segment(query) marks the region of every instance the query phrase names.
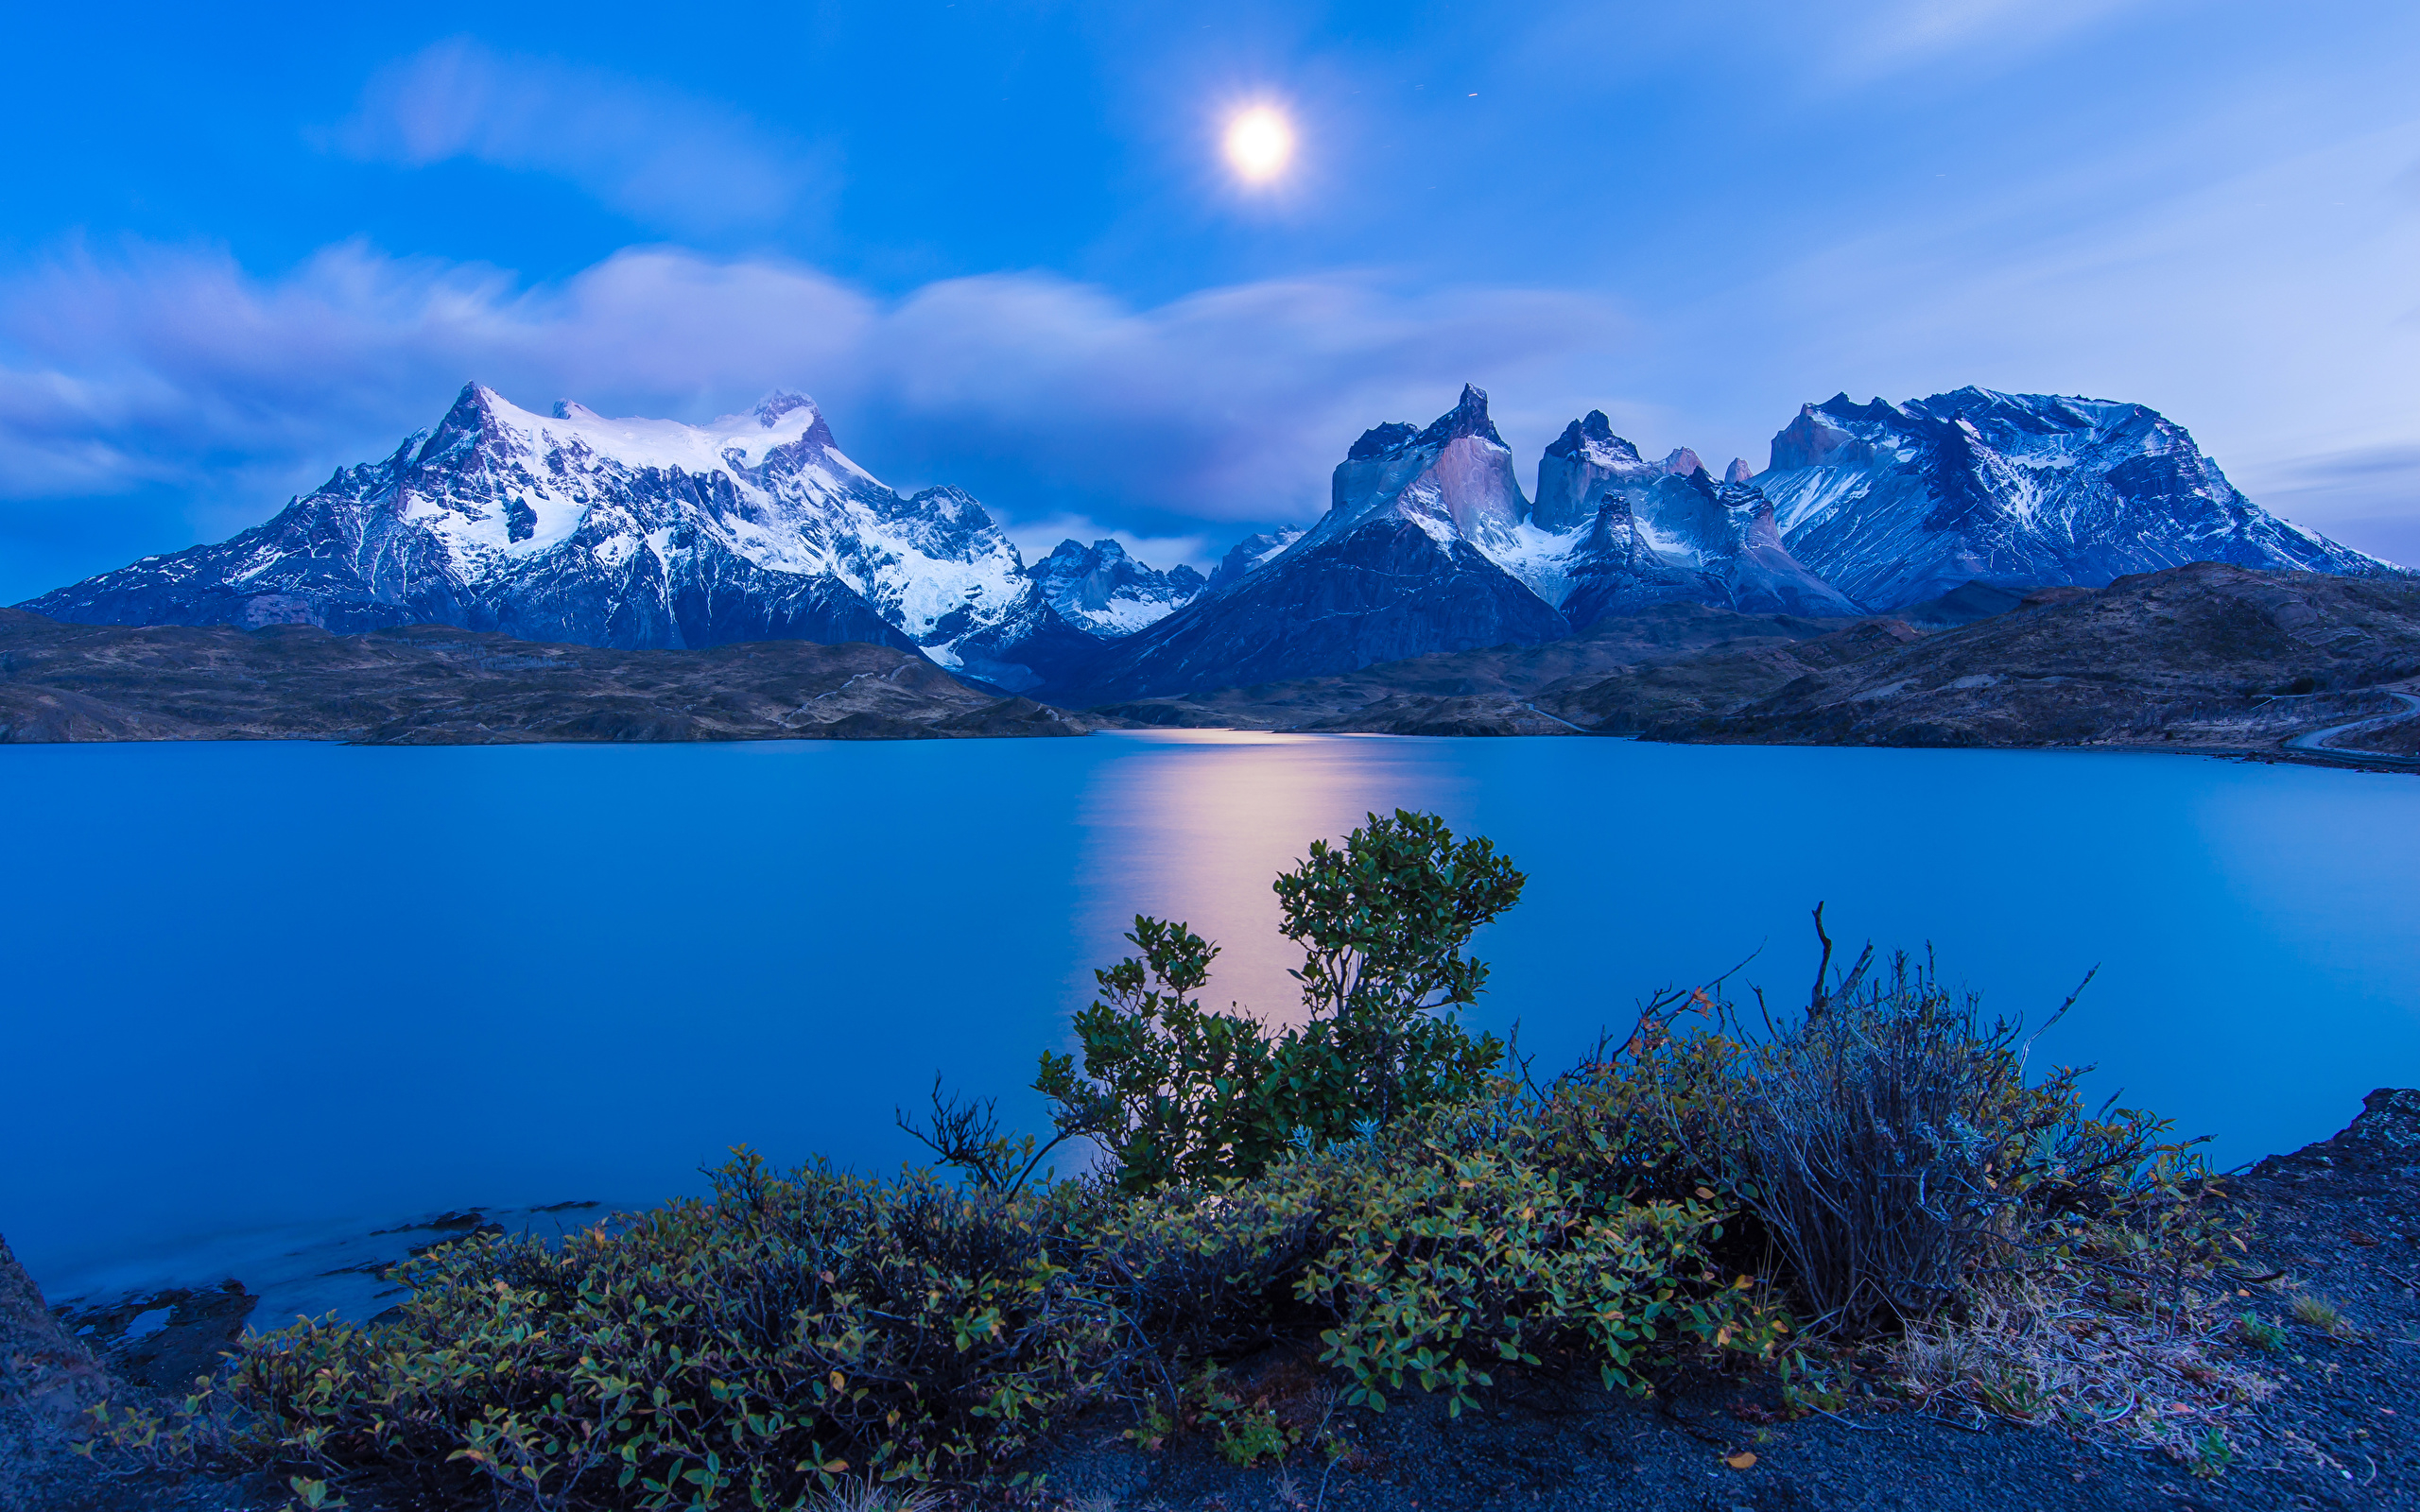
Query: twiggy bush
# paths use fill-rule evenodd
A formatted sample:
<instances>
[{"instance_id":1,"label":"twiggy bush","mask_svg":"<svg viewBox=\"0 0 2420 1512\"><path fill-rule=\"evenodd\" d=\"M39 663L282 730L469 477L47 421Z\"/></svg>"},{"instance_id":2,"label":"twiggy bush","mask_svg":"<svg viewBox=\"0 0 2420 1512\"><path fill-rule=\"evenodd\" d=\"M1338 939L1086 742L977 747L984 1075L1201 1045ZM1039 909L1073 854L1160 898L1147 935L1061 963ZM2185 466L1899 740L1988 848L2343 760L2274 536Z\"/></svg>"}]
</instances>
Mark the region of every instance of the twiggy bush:
<instances>
[{"instance_id":1,"label":"twiggy bush","mask_svg":"<svg viewBox=\"0 0 2420 1512\"><path fill-rule=\"evenodd\" d=\"M2164 1122L2135 1110L2088 1112L2077 1089L2083 1070L2063 1068L2029 1083L2022 1028L1982 1017L1977 996L1945 989L1927 964L1899 954L1876 973L1871 949L1836 976L1823 967L1804 1015L1752 1034L1717 985L1651 1001L1629 1040L1558 1081L1552 1094L1556 1124L1572 1158L1592 1160L1638 1197L1699 1194L1738 1204L1816 1325L1845 1332L1897 1328L1963 1303L1980 1279L2063 1270L2121 1280L2147 1296L2207 1274L2241 1238L2216 1179Z\"/></svg>"}]
</instances>

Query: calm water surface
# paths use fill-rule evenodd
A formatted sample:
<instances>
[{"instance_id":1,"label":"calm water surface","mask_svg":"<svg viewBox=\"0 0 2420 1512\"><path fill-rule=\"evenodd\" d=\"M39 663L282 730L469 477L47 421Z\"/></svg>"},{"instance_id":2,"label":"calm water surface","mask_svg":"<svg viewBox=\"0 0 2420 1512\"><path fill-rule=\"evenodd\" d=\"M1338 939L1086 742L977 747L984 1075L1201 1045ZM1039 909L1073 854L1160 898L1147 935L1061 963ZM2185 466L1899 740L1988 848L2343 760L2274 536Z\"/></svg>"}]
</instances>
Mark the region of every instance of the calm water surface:
<instances>
[{"instance_id":1,"label":"calm water surface","mask_svg":"<svg viewBox=\"0 0 2420 1512\"><path fill-rule=\"evenodd\" d=\"M937 1071L1038 1126L1027 1082L1136 910L1184 918L1226 947L1208 996L1284 1018L1296 1006L1269 881L1316 836L1339 836L1371 808L1426 807L1495 840L1531 875L1527 901L1479 937L1496 974L1476 1018L1560 1067L1658 984L1707 977L1759 951L1744 974L1787 1002L1804 993L1815 953L1806 913L1823 899L1836 932L1921 949L2002 1010L2041 1015L2096 962L2101 974L2041 1055L2100 1064L2099 1088L2170 1112L2229 1164L2331 1133L2374 1086L2420 1082L2420 780L2165 756L1662 747L1599 739L1425 740L1185 733L1046 741L405 748L251 743L0 747L0 948L8 957L0 1089L0 1230L55 1296L139 1281L186 1280L278 1236L446 1208L594 1197L627 1205L700 1188L696 1171L734 1144L885 1170L912 1152L890 1112L921 1099Z\"/></svg>"}]
</instances>

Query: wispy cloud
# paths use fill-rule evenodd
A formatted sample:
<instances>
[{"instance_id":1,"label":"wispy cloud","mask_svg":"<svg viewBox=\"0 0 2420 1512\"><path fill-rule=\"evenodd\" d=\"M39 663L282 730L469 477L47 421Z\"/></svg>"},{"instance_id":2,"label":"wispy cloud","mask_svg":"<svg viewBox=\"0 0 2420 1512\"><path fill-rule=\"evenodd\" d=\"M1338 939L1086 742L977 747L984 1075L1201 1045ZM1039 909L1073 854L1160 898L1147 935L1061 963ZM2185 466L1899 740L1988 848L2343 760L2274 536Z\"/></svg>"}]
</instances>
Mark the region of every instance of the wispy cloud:
<instances>
[{"instance_id":1,"label":"wispy cloud","mask_svg":"<svg viewBox=\"0 0 2420 1512\"><path fill-rule=\"evenodd\" d=\"M1827 72L1841 82L1865 83L1952 58L1979 60L1992 67L2014 65L2089 28L2145 7L2152 0L1899 0L1863 10L1861 23L1833 29Z\"/></svg>"},{"instance_id":2,"label":"wispy cloud","mask_svg":"<svg viewBox=\"0 0 2420 1512\"><path fill-rule=\"evenodd\" d=\"M644 224L680 232L712 232L778 222L802 206L828 176L821 152L771 133L727 107L595 69L546 60L498 54L469 39L443 41L374 75L334 141L355 157L418 167L456 159L561 177Z\"/></svg>"},{"instance_id":3,"label":"wispy cloud","mask_svg":"<svg viewBox=\"0 0 2420 1512\"><path fill-rule=\"evenodd\" d=\"M400 259L354 243L327 249L285 278L256 279L224 254L139 246L109 257L80 249L0 285L0 493L28 499L174 482L209 502L220 529L266 517L288 491L434 421L463 379L475 377L534 407L567 395L613 412L707 417L738 409L776 385L816 392L853 456L901 484L960 483L1020 521L1165 520L1164 534L1120 537L1166 556L1201 552L1182 522L1304 520L1324 508L1327 474L1359 429L1384 419L1425 420L1447 407L1464 379L1532 395L1583 390L1570 370L1612 356L1626 339L1623 318L1604 300L1582 294L1485 288L1398 295L1373 278L1343 274L1235 285L1138 308L1092 286L1035 273L943 281L890 301L804 265L656 249L620 253L559 284L530 286L491 267Z\"/></svg>"}]
</instances>

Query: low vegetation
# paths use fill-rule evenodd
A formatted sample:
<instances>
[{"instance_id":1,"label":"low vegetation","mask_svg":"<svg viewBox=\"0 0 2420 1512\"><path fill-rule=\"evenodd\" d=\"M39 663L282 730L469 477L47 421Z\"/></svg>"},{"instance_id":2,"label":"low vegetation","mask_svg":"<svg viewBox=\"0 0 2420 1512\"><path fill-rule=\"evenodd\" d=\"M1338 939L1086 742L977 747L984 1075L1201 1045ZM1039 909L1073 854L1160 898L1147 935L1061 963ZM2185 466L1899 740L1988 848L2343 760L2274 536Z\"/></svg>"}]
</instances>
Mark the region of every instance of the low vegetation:
<instances>
[{"instance_id":1,"label":"low vegetation","mask_svg":"<svg viewBox=\"0 0 2420 1512\"><path fill-rule=\"evenodd\" d=\"M2222 1278L2240 1241L2215 1179L2149 1114L2083 1107L2073 1071L2028 1080L2023 1035L1908 957L1823 969L1804 1008L1744 1017L1719 984L1656 996L1626 1037L1547 1080L1457 1019L1487 979L1465 950L1475 931L1518 901L1525 879L1484 840L1459 840L1434 816L1397 812L1311 855L1276 884L1286 934L1304 947L1305 1026L1280 1034L1198 1003L1216 948L1181 924L1142 918L1077 1024L1079 1053L1043 1056L1035 1084L1053 1108L1048 1138L1003 1135L992 1106L937 1093L923 1137L942 1167L877 1180L814 1164L781 1172L746 1151L711 1175L712 1192L552 1245L490 1236L445 1246L398 1270L411 1296L390 1323L310 1322L257 1341L220 1389L248 1453L283 1464L306 1502L362 1473L404 1480L435 1499L486 1488L544 1507L796 1507L871 1487L1015 1482L1028 1452L1079 1410L1124 1410L1143 1446L1195 1433L1236 1465L1349 1453L1351 1415L1435 1392L1457 1413L1517 1371L1647 1395L1679 1370L1770 1375L1792 1412L1838 1409L1861 1362L1907 1399L1951 1411L2103 1426L2122 1420L2083 1341L2118 1330L2187 1391L2252 1390L2205 1360L2221 1337L2268 1339ZM1233 1365L1288 1348L1298 1389L1244 1388ZM2223 1470L2228 1447L2159 1427L2140 1435ZM1058 1179L1047 1162L1076 1140L1100 1152L1097 1171Z\"/></svg>"}]
</instances>

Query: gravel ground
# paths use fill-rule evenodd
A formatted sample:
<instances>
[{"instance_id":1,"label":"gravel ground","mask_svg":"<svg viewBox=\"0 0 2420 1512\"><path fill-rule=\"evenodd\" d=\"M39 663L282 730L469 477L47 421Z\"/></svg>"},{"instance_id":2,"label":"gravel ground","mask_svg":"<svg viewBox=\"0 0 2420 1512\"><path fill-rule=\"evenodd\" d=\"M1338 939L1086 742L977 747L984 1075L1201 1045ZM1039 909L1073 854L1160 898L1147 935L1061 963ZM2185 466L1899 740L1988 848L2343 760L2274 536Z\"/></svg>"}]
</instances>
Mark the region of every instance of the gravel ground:
<instances>
[{"instance_id":1,"label":"gravel ground","mask_svg":"<svg viewBox=\"0 0 2420 1512\"><path fill-rule=\"evenodd\" d=\"M1854 1400L1840 1413L1785 1421L1770 1382L1686 1378L1647 1402L1551 1378L1511 1381L1480 1410L1451 1419L1438 1401L1412 1398L1381 1416L1337 1417L1354 1451L1332 1469L1306 1453L1284 1469L1233 1469L1195 1436L1146 1452L1121 1436L1132 1418L1105 1413L1077 1422L1035 1466L1047 1488L1024 1505L1074 1512L1362 1512L1651 1508L1663 1512L2028 1512L2047 1508L2248 1512L2420 1506L2420 1091L2378 1091L2346 1132L2292 1155L2266 1160L2237 1181L2259 1227L2247 1263L2278 1279L2250 1288L2243 1309L2285 1331L2276 1352L2243 1348L2245 1361L2281 1384L2274 1396L2226 1418L2237 1457L2221 1474L2204 1477L2168 1456L2046 1427L1952 1418L1881 1400ZM0 1505L22 1512L265 1512L286 1504L280 1486L261 1477L107 1476L55 1452L1 1469ZM1281 1412L1317 1418L1318 1375L1300 1358L1272 1353L1242 1372ZM413 1499L361 1486L345 1489L354 1509L413 1508ZM2293 1315L2295 1298L2328 1301L2342 1316L2333 1332Z\"/></svg>"}]
</instances>

